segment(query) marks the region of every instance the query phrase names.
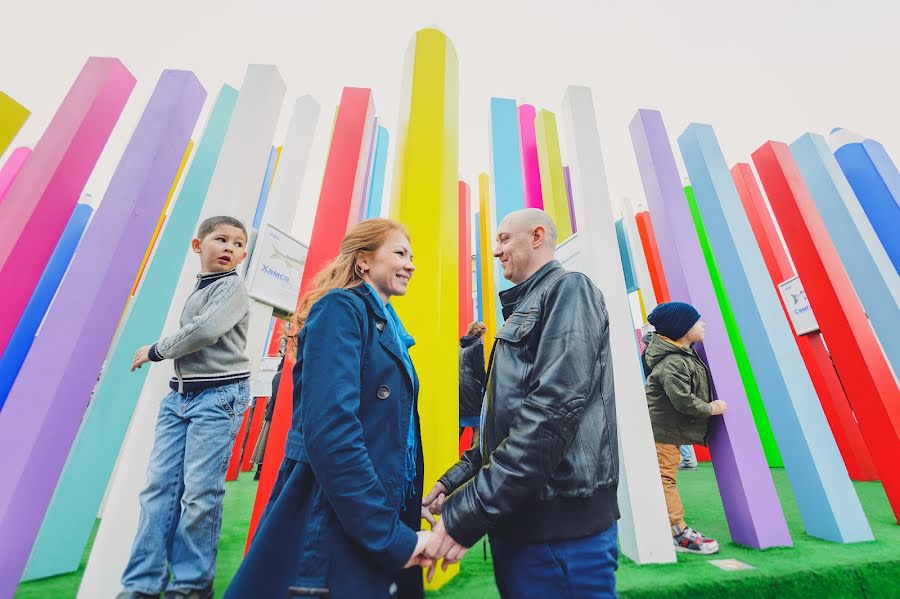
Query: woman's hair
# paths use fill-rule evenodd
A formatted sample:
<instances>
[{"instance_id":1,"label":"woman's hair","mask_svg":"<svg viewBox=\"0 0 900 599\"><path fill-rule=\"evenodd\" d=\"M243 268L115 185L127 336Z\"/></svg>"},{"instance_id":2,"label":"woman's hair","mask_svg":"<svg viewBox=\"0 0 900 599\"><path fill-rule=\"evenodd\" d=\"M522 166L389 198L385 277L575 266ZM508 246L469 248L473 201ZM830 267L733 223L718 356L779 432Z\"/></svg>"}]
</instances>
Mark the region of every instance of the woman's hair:
<instances>
[{"instance_id":1,"label":"woman's hair","mask_svg":"<svg viewBox=\"0 0 900 599\"><path fill-rule=\"evenodd\" d=\"M468 326L467 335L481 338L487 331L487 328L484 322L478 321L472 323Z\"/></svg>"},{"instance_id":2,"label":"woman's hair","mask_svg":"<svg viewBox=\"0 0 900 599\"><path fill-rule=\"evenodd\" d=\"M374 253L386 242L388 235L397 230L409 239L409 233L402 224L393 220L382 218L373 218L361 222L352 228L342 240L339 254L316 275L312 287L303 297L293 319L293 332L298 332L303 327L313 305L331 289L347 289L361 285L364 281L356 267L358 259L364 255Z\"/></svg>"}]
</instances>

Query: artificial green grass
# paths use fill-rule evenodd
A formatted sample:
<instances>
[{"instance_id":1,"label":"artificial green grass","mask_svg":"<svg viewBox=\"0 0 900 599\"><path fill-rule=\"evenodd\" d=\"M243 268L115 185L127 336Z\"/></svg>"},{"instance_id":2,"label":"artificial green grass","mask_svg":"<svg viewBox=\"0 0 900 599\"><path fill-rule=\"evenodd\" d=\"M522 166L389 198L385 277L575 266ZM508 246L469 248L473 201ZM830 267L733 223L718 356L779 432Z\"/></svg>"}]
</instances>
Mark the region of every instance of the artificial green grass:
<instances>
[{"instance_id":1,"label":"artificial green grass","mask_svg":"<svg viewBox=\"0 0 900 599\"><path fill-rule=\"evenodd\" d=\"M757 551L731 543L712 468L709 464L702 464L697 472L679 472L679 485L685 505L689 524L721 542L722 550L715 556L678 554L678 564L637 566L623 556L617 576L620 597L646 599L724 597L758 598L779 597L900 597L900 527L896 523L880 483L854 483L876 538L875 542L847 545L825 542L806 535L784 471L773 468L772 473L794 541L794 547ZM220 542L215 583L216 595L220 597L241 561L256 485L250 473L242 473L240 480L226 485L225 514ZM464 557L462 572L439 591L428 593L429 599L485 599L499 597L494 584L489 552L485 562L481 542ZM91 547L87 547L80 570L74 573L21 584L15 599L74 598ZM754 566L753 570L726 572L704 562L732 557Z\"/></svg>"}]
</instances>

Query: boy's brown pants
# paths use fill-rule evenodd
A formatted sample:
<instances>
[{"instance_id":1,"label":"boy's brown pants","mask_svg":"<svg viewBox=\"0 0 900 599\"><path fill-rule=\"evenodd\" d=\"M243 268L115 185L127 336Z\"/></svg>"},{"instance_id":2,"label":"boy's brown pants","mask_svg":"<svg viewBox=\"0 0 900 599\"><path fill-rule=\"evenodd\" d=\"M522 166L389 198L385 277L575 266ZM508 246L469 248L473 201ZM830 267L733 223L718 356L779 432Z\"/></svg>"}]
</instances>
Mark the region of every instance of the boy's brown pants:
<instances>
[{"instance_id":1,"label":"boy's brown pants","mask_svg":"<svg viewBox=\"0 0 900 599\"><path fill-rule=\"evenodd\" d=\"M678 466L681 459L679 446L675 445L656 443L657 456L664 493L670 524L673 528L673 536L675 528L682 529L687 526L684 520L684 508L677 487Z\"/></svg>"}]
</instances>

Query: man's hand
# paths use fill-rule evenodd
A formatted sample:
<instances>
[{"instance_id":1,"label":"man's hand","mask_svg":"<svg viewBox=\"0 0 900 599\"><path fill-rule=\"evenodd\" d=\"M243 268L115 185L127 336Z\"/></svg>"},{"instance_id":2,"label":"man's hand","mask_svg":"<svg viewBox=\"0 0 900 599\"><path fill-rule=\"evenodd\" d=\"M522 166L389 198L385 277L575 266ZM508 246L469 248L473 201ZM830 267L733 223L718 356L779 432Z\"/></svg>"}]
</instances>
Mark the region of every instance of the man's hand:
<instances>
[{"instance_id":1,"label":"man's hand","mask_svg":"<svg viewBox=\"0 0 900 599\"><path fill-rule=\"evenodd\" d=\"M417 543L413 553L407 563L404 565L404 569L415 566L428 567L434 565L434 560L423 555L423 553L433 533L429 531L417 531Z\"/></svg>"},{"instance_id":2,"label":"man's hand","mask_svg":"<svg viewBox=\"0 0 900 599\"><path fill-rule=\"evenodd\" d=\"M712 401L710 405L712 409L712 415L715 416L721 415L725 413L727 409L727 403L721 400Z\"/></svg>"},{"instance_id":3,"label":"man's hand","mask_svg":"<svg viewBox=\"0 0 900 599\"><path fill-rule=\"evenodd\" d=\"M143 364L150 362L149 354L150 346L144 346L139 348L135 354L133 360L131 367L131 372L135 371L136 369L140 369Z\"/></svg>"},{"instance_id":4,"label":"man's hand","mask_svg":"<svg viewBox=\"0 0 900 599\"><path fill-rule=\"evenodd\" d=\"M433 559L427 573L427 580L431 582L435 573L438 559L443 559L441 569L445 572L449 565L461 561L468 550L467 548L457 543L446 531L443 521L439 521L433 530L432 535L425 549L424 556Z\"/></svg>"},{"instance_id":5,"label":"man's hand","mask_svg":"<svg viewBox=\"0 0 900 599\"><path fill-rule=\"evenodd\" d=\"M422 505L430 514L435 515L440 514L448 491L442 482L437 482L427 496L424 497L422 501ZM426 517L434 527L434 518L429 519Z\"/></svg>"}]
</instances>

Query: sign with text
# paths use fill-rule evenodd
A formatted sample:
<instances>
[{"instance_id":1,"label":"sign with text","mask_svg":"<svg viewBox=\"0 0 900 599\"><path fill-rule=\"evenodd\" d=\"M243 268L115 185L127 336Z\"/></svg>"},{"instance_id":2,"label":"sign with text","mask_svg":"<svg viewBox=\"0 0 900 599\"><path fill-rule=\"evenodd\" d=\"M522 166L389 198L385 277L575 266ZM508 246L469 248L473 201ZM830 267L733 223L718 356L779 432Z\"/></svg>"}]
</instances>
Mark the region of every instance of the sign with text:
<instances>
[{"instance_id":1,"label":"sign with text","mask_svg":"<svg viewBox=\"0 0 900 599\"><path fill-rule=\"evenodd\" d=\"M779 289L796 334L801 335L819 331L819 327L801 282L797 275L779 284Z\"/></svg>"},{"instance_id":2,"label":"sign with text","mask_svg":"<svg viewBox=\"0 0 900 599\"><path fill-rule=\"evenodd\" d=\"M256 241L249 270L248 293L253 298L286 312L293 312L296 307L303 271L305 264L308 248L289 235L271 225L267 225L259 234Z\"/></svg>"}]
</instances>

